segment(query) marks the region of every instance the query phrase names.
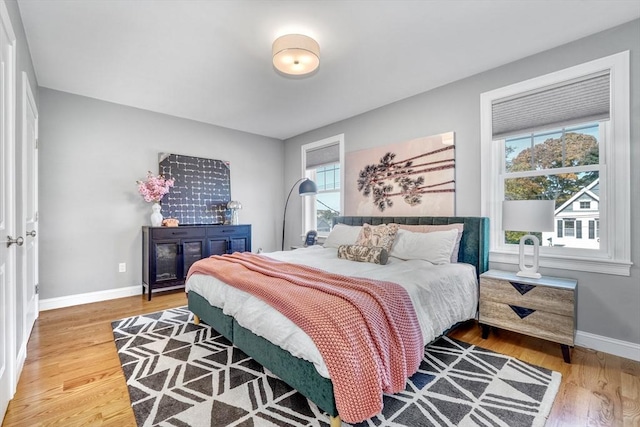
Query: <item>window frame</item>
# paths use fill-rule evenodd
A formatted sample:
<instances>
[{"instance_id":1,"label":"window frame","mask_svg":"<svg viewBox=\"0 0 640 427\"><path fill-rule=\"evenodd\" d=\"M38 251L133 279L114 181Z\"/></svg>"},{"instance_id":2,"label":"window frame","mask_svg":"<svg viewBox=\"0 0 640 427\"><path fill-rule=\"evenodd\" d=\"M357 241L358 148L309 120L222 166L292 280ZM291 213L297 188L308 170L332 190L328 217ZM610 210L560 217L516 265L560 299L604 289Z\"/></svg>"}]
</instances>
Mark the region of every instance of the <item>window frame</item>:
<instances>
[{"instance_id":1,"label":"window frame","mask_svg":"<svg viewBox=\"0 0 640 427\"><path fill-rule=\"evenodd\" d=\"M344 208L344 134L338 134L321 140L302 145L301 148L301 176L316 180L313 173L310 174L306 169L307 162L306 155L308 151L316 150L322 147L331 145L338 144L339 148L340 182L340 198L341 216ZM307 230L317 230L316 213L314 210L315 206L316 196L303 197L302 210L302 223L301 237L305 235ZM318 237L321 239L326 237L329 233L318 233Z\"/></svg>"},{"instance_id":2,"label":"window frame","mask_svg":"<svg viewBox=\"0 0 640 427\"><path fill-rule=\"evenodd\" d=\"M504 145L492 140L492 101L520 94L606 70L611 74L610 121L600 123L606 135L600 161L600 217L607 224L600 238L600 251L572 248L541 247L539 265L544 267L629 276L631 264L630 253L630 105L629 50L487 92L481 94L481 214L490 218L490 261L518 265L518 245L505 244L502 228L502 201L504 197L500 180L504 170Z\"/></svg>"}]
</instances>

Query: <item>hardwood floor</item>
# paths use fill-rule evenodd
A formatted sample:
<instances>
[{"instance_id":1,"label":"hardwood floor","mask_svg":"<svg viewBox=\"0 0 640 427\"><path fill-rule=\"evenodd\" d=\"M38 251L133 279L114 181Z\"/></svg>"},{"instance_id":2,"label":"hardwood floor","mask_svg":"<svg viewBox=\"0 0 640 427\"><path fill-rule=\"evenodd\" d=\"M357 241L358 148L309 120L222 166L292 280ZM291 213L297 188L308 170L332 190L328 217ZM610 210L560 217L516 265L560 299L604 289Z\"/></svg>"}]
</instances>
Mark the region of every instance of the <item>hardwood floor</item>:
<instances>
[{"instance_id":1,"label":"hardwood floor","mask_svg":"<svg viewBox=\"0 0 640 427\"><path fill-rule=\"evenodd\" d=\"M154 295L150 302L139 296L42 312L33 330L28 347L28 357L19 381L17 393L10 404L2 426L135 426L124 377L121 370L110 326L111 321L130 316L186 305L185 293L179 291ZM450 334L454 338L516 357L524 361L561 372L563 380L548 421L547 426L640 426L640 363L622 358L577 347L572 351L572 364L564 364L559 345L506 331L492 332L487 340L482 340L480 328L473 322L469 322Z\"/></svg>"}]
</instances>

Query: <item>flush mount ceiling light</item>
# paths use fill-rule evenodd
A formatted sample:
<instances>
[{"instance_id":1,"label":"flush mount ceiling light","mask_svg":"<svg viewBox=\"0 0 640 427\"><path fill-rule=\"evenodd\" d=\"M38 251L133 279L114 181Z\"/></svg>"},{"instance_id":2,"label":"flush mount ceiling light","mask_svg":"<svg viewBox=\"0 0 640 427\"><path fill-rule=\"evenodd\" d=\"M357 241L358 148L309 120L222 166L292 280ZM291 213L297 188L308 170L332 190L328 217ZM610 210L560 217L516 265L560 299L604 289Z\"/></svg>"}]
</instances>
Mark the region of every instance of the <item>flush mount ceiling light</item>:
<instances>
[{"instance_id":1,"label":"flush mount ceiling light","mask_svg":"<svg viewBox=\"0 0 640 427\"><path fill-rule=\"evenodd\" d=\"M319 65L319 45L315 40L307 36L299 34L289 34L277 38L273 43L272 50L274 67L279 71L285 74L294 75L303 75L308 74L316 70Z\"/></svg>"}]
</instances>

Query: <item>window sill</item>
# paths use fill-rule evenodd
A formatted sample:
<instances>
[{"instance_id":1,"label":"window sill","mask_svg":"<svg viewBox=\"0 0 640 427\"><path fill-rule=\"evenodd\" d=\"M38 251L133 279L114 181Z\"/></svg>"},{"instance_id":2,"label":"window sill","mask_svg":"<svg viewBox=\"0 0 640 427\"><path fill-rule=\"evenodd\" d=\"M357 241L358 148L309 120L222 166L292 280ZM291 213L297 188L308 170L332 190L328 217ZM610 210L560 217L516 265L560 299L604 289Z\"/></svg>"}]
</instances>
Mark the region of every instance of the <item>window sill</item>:
<instances>
[{"instance_id":1,"label":"window sill","mask_svg":"<svg viewBox=\"0 0 640 427\"><path fill-rule=\"evenodd\" d=\"M631 262L597 258L564 257L544 255L540 255L539 260L539 266L549 268L590 272L603 274L625 276L630 276ZM495 251L491 251L489 258L490 263L491 262L519 265L519 255L517 252Z\"/></svg>"}]
</instances>

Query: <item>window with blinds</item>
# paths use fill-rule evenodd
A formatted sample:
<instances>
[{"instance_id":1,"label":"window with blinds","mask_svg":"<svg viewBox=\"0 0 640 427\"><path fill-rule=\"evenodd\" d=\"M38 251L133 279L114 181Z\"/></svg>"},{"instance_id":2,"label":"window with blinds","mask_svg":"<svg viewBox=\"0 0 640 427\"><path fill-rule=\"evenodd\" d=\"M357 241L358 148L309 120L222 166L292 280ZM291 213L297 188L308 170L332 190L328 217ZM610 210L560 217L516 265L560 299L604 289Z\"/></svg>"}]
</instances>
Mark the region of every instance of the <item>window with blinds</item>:
<instances>
[{"instance_id":1,"label":"window with blinds","mask_svg":"<svg viewBox=\"0 0 640 427\"><path fill-rule=\"evenodd\" d=\"M492 104L492 135L494 140L537 130L560 128L581 123L596 122L610 119L610 71L606 70L595 74L548 86L530 92L495 100Z\"/></svg>"},{"instance_id":2,"label":"window with blinds","mask_svg":"<svg viewBox=\"0 0 640 427\"><path fill-rule=\"evenodd\" d=\"M630 260L629 145L629 54L625 52L481 94L482 170L482 213L491 217L491 262L512 262L515 245L525 231L536 232L537 230L502 230L501 205L504 200L555 200L555 230L538 234L541 241L541 266L603 272L603 267L613 274L629 275Z\"/></svg>"},{"instance_id":3,"label":"window with blinds","mask_svg":"<svg viewBox=\"0 0 640 427\"><path fill-rule=\"evenodd\" d=\"M320 236L327 235L330 231L333 217L339 216L342 209L342 177L341 154L343 150L343 134L302 146L303 163L305 170L305 176L315 182L317 187L317 194L313 197L308 197L304 202L303 227L305 232L311 230L316 230Z\"/></svg>"}]
</instances>

